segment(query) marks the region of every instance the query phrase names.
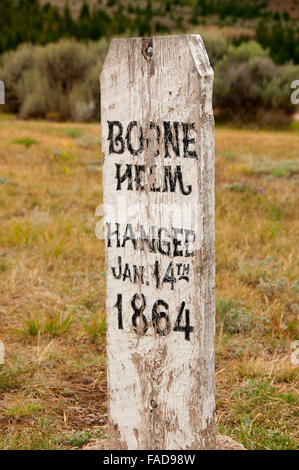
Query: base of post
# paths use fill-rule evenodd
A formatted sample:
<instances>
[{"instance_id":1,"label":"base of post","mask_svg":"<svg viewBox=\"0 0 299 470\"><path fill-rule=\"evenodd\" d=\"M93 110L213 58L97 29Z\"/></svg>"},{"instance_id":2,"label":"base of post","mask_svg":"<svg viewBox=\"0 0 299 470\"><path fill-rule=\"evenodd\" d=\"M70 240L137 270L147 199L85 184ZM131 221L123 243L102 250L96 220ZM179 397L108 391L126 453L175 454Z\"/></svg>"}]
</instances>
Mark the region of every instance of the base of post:
<instances>
[{"instance_id":1,"label":"base of post","mask_svg":"<svg viewBox=\"0 0 299 470\"><path fill-rule=\"evenodd\" d=\"M214 450L246 450L244 446L241 444L235 441L231 438L227 436L217 435L216 438L216 449ZM108 439L91 439L89 443L81 449L84 450L114 450L109 448L107 440Z\"/></svg>"}]
</instances>

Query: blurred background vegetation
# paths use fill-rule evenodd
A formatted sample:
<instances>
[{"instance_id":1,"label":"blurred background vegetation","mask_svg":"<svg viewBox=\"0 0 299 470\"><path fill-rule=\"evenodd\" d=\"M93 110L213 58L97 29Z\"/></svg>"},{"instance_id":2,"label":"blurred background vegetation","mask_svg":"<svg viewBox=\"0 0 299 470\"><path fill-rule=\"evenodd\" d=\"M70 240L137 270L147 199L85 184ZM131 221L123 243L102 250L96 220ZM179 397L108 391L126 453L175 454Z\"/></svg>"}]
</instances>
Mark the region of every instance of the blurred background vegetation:
<instances>
[{"instance_id":1,"label":"blurred background vegetation","mask_svg":"<svg viewBox=\"0 0 299 470\"><path fill-rule=\"evenodd\" d=\"M99 89L98 78L111 38L117 36L146 36L184 32L201 33L215 72L214 109L219 120L223 117L237 121L260 121L263 125L284 124L298 110L290 101L290 83L299 77L299 40L298 3L294 0L279 2L275 0L146 0L142 1L132 0L60 0L0 0L0 78L6 85L6 111L18 114L23 118L43 118L55 120L93 121L99 119Z\"/></svg>"}]
</instances>

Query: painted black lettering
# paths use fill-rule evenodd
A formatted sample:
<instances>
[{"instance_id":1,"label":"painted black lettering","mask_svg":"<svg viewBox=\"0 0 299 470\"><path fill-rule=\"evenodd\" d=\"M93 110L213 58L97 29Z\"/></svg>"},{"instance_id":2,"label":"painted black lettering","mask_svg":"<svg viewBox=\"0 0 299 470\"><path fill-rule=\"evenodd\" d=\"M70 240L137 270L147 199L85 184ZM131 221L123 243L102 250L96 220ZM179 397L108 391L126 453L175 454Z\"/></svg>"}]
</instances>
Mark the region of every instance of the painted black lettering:
<instances>
[{"instance_id":1,"label":"painted black lettering","mask_svg":"<svg viewBox=\"0 0 299 470\"><path fill-rule=\"evenodd\" d=\"M112 232L111 231L111 223L106 223L107 229L108 230L107 235L107 247L111 247L112 246L111 241L111 237L114 235L116 235L117 241L117 246L119 249L120 245L120 239L119 232L120 224L118 223L114 224L116 225L116 230Z\"/></svg>"},{"instance_id":2,"label":"painted black lettering","mask_svg":"<svg viewBox=\"0 0 299 470\"><path fill-rule=\"evenodd\" d=\"M156 279L156 287L157 289L160 285L160 281L159 266L159 262L157 261L155 261L154 268L154 275Z\"/></svg>"},{"instance_id":3,"label":"painted black lettering","mask_svg":"<svg viewBox=\"0 0 299 470\"><path fill-rule=\"evenodd\" d=\"M130 164L126 164L126 170L124 174L122 176L120 173L122 164L115 164L116 166L116 173L117 185L116 190L122 190L121 185L127 178L128 180L127 190L133 190L132 170L132 165Z\"/></svg>"},{"instance_id":4,"label":"painted black lettering","mask_svg":"<svg viewBox=\"0 0 299 470\"><path fill-rule=\"evenodd\" d=\"M198 158L196 152L193 150L189 150L189 145L193 144L195 143L195 139L189 137L189 133L190 129L195 131L195 123L182 123L183 131L183 143L184 157L187 158Z\"/></svg>"},{"instance_id":5,"label":"painted black lettering","mask_svg":"<svg viewBox=\"0 0 299 470\"><path fill-rule=\"evenodd\" d=\"M150 173L151 179L153 182L150 188L150 191L153 192L160 192L161 190L161 188L159 187L155 187L156 179L155 171L157 166L158 165L152 165L150 168Z\"/></svg>"},{"instance_id":6,"label":"painted black lettering","mask_svg":"<svg viewBox=\"0 0 299 470\"><path fill-rule=\"evenodd\" d=\"M145 166L143 165L135 165L135 174L136 190L144 190L144 182L141 182L141 173L145 173Z\"/></svg>"},{"instance_id":7,"label":"painted black lettering","mask_svg":"<svg viewBox=\"0 0 299 470\"><path fill-rule=\"evenodd\" d=\"M123 281L126 281L124 280L129 279L132 283L131 273L130 268L128 263L126 263L125 266L123 276Z\"/></svg>"},{"instance_id":8,"label":"painted black lettering","mask_svg":"<svg viewBox=\"0 0 299 470\"><path fill-rule=\"evenodd\" d=\"M173 263L171 262L168 267L164 277L163 279L163 283L170 283L171 285L171 290L174 290L174 284L176 283L176 279L174 275L174 270Z\"/></svg>"},{"instance_id":9,"label":"painted black lettering","mask_svg":"<svg viewBox=\"0 0 299 470\"><path fill-rule=\"evenodd\" d=\"M141 335L145 335L148 329L148 322L146 317L143 312L144 312L146 304L145 296L142 293L141 296L135 294L132 299L131 304L134 313L132 317L132 324L136 332ZM141 299L142 300L142 304L138 307L136 303L136 301ZM143 326L137 323L138 318L139 320L140 324L142 320Z\"/></svg>"},{"instance_id":10,"label":"painted black lettering","mask_svg":"<svg viewBox=\"0 0 299 470\"><path fill-rule=\"evenodd\" d=\"M189 282L189 271L190 267L189 264L184 264L183 267L182 271L182 275L179 276L179 280L187 280L185 281Z\"/></svg>"},{"instance_id":11,"label":"painted black lettering","mask_svg":"<svg viewBox=\"0 0 299 470\"><path fill-rule=\"evenodd\" d=\"M145 248L144 246L146 242L149 247L150 251L155 253L156 252L155 243L156 242L155 237L155 227L151 225L150 227L151 235L149 233L147 234L145 230L143 225L140 225L140 250L142 250L142 252Z\"/></svg>"},{"instance_id":12,"label":"painted black lettering","mask_svg":"<svg viewBox=\"0 0 299 470\"><path fill-rule=\"evenodd\" d=\"M163 192L168 192L170 188L170 192L175 192L177 183L178 180L180 188L180 189L183 195L189 195L192 191L192 186L188 184L185 190L184 186L183 179L181 168L181 166L176 166L174 173L174 175L172 174L172 170L171 166L165 166L164 169L165 173L164 174L164 187Z\"/></svg>"},{"instance_id":13,"label":"painted black lettering","mask_svg":"<svg viewBox=\"0 0 299 470\"><path fill-rule=\"evenodd\" d=\"M192 230L184 229L185 233L185 248L186 246L185 256L188 257L194 256L194 251L189 251L190 241L189 239L190 235L193 239L192 238L191 243L195 241L195 232Z\"/></svg>"},{"instance_id":14,"label":"painted black lettering","mask_svg":"<svg viewBox=\"0 0 299 470\"><path fill-rule=\"evenodd\" d=\"M183 229L174 228L173 226L174 240L173 238L174 251L173 256L183 256L183 250L179 250L178 247L179 246L181 245L181 239L180 241L177 237L178 234L183 234Z\"/></svg>"},{"instance_id":15,"label":"painted black lettering","mask_svg":"<svg viewBox=\"0 0 299 470\"><path fill-rule=\"evenodd\" d=\"M127 146L127 147L130 153L135 156L142 152L144 145L144 140L142 127L140 125L139 145L139 149L134 149L132 143L132 131L134 127L137 127L137 121L132 121L128 124L126 136Z\"/></svg>"},{"instance_id":16,"label":"painted black lettering","mask_svg":"<svg viewBox=\"0 0 299 470\"><path fill-rule=\"evenodd\" d=\"M108 122L109 132L108 136L109 146L109 154L114 153L118 154L122 154L123 153L125 148L124 141L122 137L123 129L121 122L117 121L106 121ZM118 127L118 133L115 137L114 135L114 127Z\"/></svg>"},{"instance_id":17,"label":"painted black lettering","mask_svg":"<svg viewBox=\"0 0 299 470\"><path fill-rule=\"evenodd\" d=\"M115 306L118 310L118 329L123 329L122 311L122 294L117 294L117 301L115 305Z\"/></svg>"},{"instance_id":18,"label":"painted black lettering","mask_svg":"<svg viewBox=\"0 0 299 470\"><path fill-rule=\"evenodd\" d=\"M167 229L163 227L160 227L158 231L158 251L162 254L168 256L170 255L170 242L162 241L162 232L165 232L167 237L169 237L169 233ZM167 247L167 250L165 251L162 246L163 245Z\"/></svg>"},{"instance_id":19,"label":"painted black lettering","mask_svg":"<svg viewBox=\"0 0 299 470\"><path fill-rule=\"evenodd\" d=\"M190 326L190 313L188 309L185 309L185 302L183 301L180 308L178 316L173 329L174 331L183 332L185 333L185 339L189 341L190 341L190 333L194 330L194 326ZM181 323L184 310L185 310L185 318L186 322L185 326L182 326Z\"/></svg>"},{"instance_id":20,"label":"painted black lettering","mask_svg":"<svg viewBox=\"0 0 299 470\"><path fill-rule=\"evenodd\" d=\"M159 125L152 122L150 122L150 129L156 129L156 141L159 148L160 142L161 133ZM154 154L154 157L156 157L160 154L159 150L158 148Z\"/></svg>"},{"instance_id":21,"label":"painted black lettering","mask_svg":"<svg viewBox=\"0 0 299 470\"><path fill-rule=\"evenodd\" d=\"M112 272L115 279L119 279L121 278L122 270L122 259L120 255L118 258L118 269L119 271L117 275L116 273L116 269L115 267L111 267Z\"/></svg>"},{"instance_id":22,"label":"painted black lettering","mask_svg":"<svg viewBox=\"0 0 299 470\"><path fill-rule=\"evenodd\" d=\"M164 157L166 158L171 156L169 152L169 143L171 144L173 152L174 152L176 156L180 156L179 140L178 131L179 123L177 122L173 122L174 134L172 133L170 121L165 121L163 122L164 130L164 143L165 153Z\"/></svg>"},{"instance_id":23,"label":"painted black lettering","mask_svg":"<svg viewBox=\"0 0 299 470\"><path fill-rule=\"evenodd\" d=\"M139 268L135 265L133 265L133 269L134 273L133 280L134 283L138 282L140 280L141 283L144 284L144 266L139 266Z\"/></svg>"},{"instance_id":24,"label":"painted black lettering","mask_svg":"<svg viewBox=\"0 0 299 470\"><path fill-rule=\"evenodd\" d=\"M177 268L177 275L179 276L181 271L182 263L178 263L176 264Z\"/></svg>"},{"instance_id":25,"label":"painted black lettering","mask_svg":"<svg viewBox=\"0 0 299 470\"><path fill-rule=\"evenodd\" d=\"M131 223L127 224L124 234L123 239L122 247L125 247L127 241L131 240L135 250L136 248L136 240L132 225Z\"/></svg>"},{"instance_id":26,"label":"painted black lettering","mask_svg":"<svg viewBox=\"0 0 299 470\"><path fill-rule=\"evenodd\" d=\"M152 320L153 328L155 329L156 333L162 336L167 336L170 332L171 327L169 318L168 314L164 311L160 311L157 309L161 306L168 310L169 307L167 303L160 299L155 302L155 303L152 310ZM161 320L164 320L164 328L161 324Z\"/></svg>"}]
</instances>

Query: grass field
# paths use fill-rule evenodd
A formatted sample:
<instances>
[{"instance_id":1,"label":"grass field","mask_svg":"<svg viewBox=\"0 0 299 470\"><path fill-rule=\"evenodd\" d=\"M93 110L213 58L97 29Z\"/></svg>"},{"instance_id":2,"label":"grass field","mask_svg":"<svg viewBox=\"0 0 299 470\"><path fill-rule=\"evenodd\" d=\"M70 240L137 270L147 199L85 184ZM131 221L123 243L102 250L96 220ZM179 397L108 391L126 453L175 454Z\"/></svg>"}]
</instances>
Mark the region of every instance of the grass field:
<instances>
[{"instance_id":1,"label":"grass field","mask_svg":"<svg viewBox=\"0 0 299 470\"><path fill-rule=\"evenodd\" d=\"M101 177L100 126L95 124L59 124L44 122L21 122L1 115L0 120L0 297L0 338L5 346L5 364L0 365L0 449L49 449L79 447L93 437L105 435L106 411L104 284L104 246L95 236L95 209L101 201ZM299 131L240 130L220 127L216 129L216 203L217 309L216 362L217 397L217 423L219 432L230 435L250 449L295 449L298 445L298 393L297 389L298 368L293 364L299 356L294 349L299 310L298 235Z\"/></svg>"}]
</instances>

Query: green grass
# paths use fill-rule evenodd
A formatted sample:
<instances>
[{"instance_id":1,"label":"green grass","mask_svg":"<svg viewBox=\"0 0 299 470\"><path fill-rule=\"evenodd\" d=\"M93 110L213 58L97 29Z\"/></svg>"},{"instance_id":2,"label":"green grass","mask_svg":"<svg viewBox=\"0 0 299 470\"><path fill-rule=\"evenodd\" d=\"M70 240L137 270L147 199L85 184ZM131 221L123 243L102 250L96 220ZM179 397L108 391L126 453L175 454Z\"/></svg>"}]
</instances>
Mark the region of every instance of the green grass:
<instances>
[{"instance_id":1,"label":"green grass","mask_svg":"<svg viewBox=\"0 0 299 470\"><path fill-rule=\"evenodd\" d=\"M27 148L31 147L33 144L37 144L38 142L34 139L30 139L32 138L25 137L25 138L13 140L13 143L24 145Z\"/></svg>"},{"instance_id":2,"label":"green grass","mask_svg":"<svg viewBox=\"0 0 299 470\"><path fill-rule=\"evenodd\" d=\"M66 130L66 134L68 137L77 138L82 136L83 134L83 133L82 129L78 128L70 128Z\"/></svg>"},{"instance_id":3,"label":"green grass","mask_svg":"<svg viewBox=\"0 0 299 470\"><path fill-rule=\"evenodd\" d=\"M12 418L17 418L17 419L25 417L36 414L42 410L41 406L37 404L16 404L10 406L6 409L2 410L3 413L8 416Z\"/></svg>"},{"instance_id":4,"label":"green grass","mask_svg":"<svg viewBox=\"0 0 299 470\"><path fill-rule=\"evenodd\" d=\"M57 440L58 443L64 446L72 447L72 448L76 447L80 447L88 443L90 439L100 439L105 437L106 436L105 431L101 428L99 429L84 431L82 431L67 433L64 434L60 437Z\"/></svg>"},{"instance_id":5,"label":"green grass","mask_svg":"<svg viewBox=\"0 0 299 470\"><path fill-rule=\"evenodd\" d=\"M279 162L271 163L267 165L263 165L262 163L258 163L253 167L253 171L265 175L270 176L274 178L289 178L299 174L299 162L291 160L285 160Z\"/></svg>"},{"instance_id":6,"label":"green grass","mask_svg":"<svg viewBox=\"0 0 299 470\"><path fill-rule=\"evenodd\" d=\"M13 426L9 426L5 435L0 443L0 450L56 450L62 447L51 439L51 432L53 428L53 424L51 420L45 417L36 419L33 428L26 427L21 430Z\"/></svg>"},{"instance_id":7,"label":"green grass","mask_svg":"<svg viewBox=\"0 0 299 470\"><path fill-rule=\"evenodd\" d=\"M21 382L21 378L22 370L21 368L14 368L4 365L0 365L0 391L7 391L12 390L20 386Z\"/></svg>"},{"instance_id":8,"label":"green grass","mask_svg":"<svg viewBox=\"0 0 299 470\"><path fill-rule=\"evenodd\" d=\"M81 317L80 320L84 329L90 338L95 342L102 338L103 334L106 330L106 321L105 314L99 312L95 314L90 315L88 319L84 318Z\"/></svg>"},{"instance_id":9,"label":"green grass","mask_svg":"<svg viewBox=\"0 0 299 470\"><path fill-rule=\"evenodd\" d=\"M298 406L298 397L291 394L279 394L272 384L270 379L249 379L238 385L238 389L234 391L234 397L226 425L220 427L220 432L237 436L237 440L243 444L247 449L252 450L264 449L275 450L296 449L296 443L295 436L288 435L288 430L282 421L278 422L273 430L273 421L281 416L296 421L296 415L295 411L289 410L288 405L293 404ZM269 411L269 405L274 402L276 409Z\"/></svg>"}]
</instances>

